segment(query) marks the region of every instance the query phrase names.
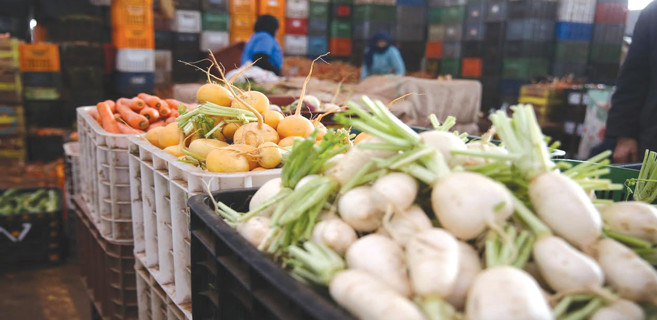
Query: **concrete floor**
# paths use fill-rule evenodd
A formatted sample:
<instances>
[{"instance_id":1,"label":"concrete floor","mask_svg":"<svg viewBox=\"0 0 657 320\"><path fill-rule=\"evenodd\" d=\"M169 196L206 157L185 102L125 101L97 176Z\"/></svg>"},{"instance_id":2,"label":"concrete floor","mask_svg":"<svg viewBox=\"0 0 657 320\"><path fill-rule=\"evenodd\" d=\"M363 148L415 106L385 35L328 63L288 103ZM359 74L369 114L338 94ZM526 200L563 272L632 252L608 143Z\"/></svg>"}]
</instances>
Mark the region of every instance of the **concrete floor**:
<instances>
[{"instance_id":1,"label":"concrete floor","mask_svg":"<svg viewBox=\"0 0 657 320\"><path fill-rule=\"evenodd\" d=\"M0 320L91 320L91 304L84 286L80 278L79 265L69 263L55 266L13 268L9 270L0 270Z\"/></svg>"}]
</instances>

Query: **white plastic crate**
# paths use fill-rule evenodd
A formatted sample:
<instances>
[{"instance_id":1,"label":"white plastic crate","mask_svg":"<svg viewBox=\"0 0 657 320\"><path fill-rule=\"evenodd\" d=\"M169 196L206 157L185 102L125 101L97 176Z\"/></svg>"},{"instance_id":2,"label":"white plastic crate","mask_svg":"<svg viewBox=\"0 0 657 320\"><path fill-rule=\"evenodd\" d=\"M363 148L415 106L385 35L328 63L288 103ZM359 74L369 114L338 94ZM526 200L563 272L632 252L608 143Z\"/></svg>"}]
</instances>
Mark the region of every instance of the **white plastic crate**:
<instances>
[{"instance_id":1,"label":"white plastic crate","mask_svg":"<svg viewBox=\"0 0 657 320\"><path fill-rule=\"evenodd\" d=\"M286 17L291 18L307 18L309 9L309 0L286 0ZM322 2L321 0L316 2Z\"/></svg>"},{"instance_id":2,"label":"white plastic crate","mask_svg":"<svg viewBox=\"0 0 657 320\"><path fill-rule=\"evenodd\" d=\"M596 2L589 0L560 0L558 7L557 20L562 21L584 23L593 23L594 21L596 6Z\"/></svg>"},{"instance_id":3,"label":"white plastic crate","mask_svg":"<svg viewBox=\"0 0 657 320\"><path fill-rule=\"evenodd\" d=\"M192 10L176 10L175 13L172 25L172 30L176 32L185 33L201 33L201 12Z\"/></svg>"},{"instance_id":4,"label":"white plastic crate","mask_svg":"<svg viewBox=\"0 0 657 320\"><path fill-rule=\"evenodd\" d=\"M121 72L154 72L156 67L155 62L155 51L151 49L118 49L116 56L116 69Z\"/></svg>"},{"instance_id":5,"label":"white plastic crate","mask_svg":"<svg viewBox=\"0 0 657 320\"><path fill-rule=\"evenodd\" d=\"M202 52L206 52L210 50L216 51L215 50L227 47L230 43L230 37L228 32L222 31L201 31L200 50Z\"/></svg>"},{"instance_id":6,"label":"white plastic crate","mask_svg":"<svg viewBox=\"0 0 657 320\"><path fill-rule=\"evenodd\" d=\"M106 132L87 112L95 107L89 106L77 108L77 117L80 148L80 162L81 194L87 204L92 220L104 238L113 243L122 244L129 244L133 242L129 167L128 146L128 134L114 134Z\"/></svg>"},{"instance_id":7,"label":"white plastic crate","mask_svg":"<svg viewBox=\"0 0 657 320\"><path fill-rule=\"evenodd\" d=\"M140 256L135 256L136 285L139 320L192 320L191 303L179 305L173 302L169 297L169 291L174 289L170 286L162 287L154 280L149 271L143 264Z\"/></svg>"},{"instance_id":8,"label":"white plastic crate","mask_svg":"<svg viewBox=\"0 0 657 320\"><path fill-rule=\"evenodd\" d=\"M272 179L280 176L281 168L256 172L238 173L211 173L189 164L178 161L175 157L152 145L141 136L134 136L129 139L130 167L130 188L132 195L133 230L135 254L144 256L144 264L163 288L172 283L173 287L171 299L178 304L189 302L191 297L189 211L186 200L193 195L206 193L206 183L213 192L257 187Z\"/></svg>"},{"instance_id":9,"label":"white plastic crate","mask_svg":"<svg viewBox=\"0 0 657 320\"><path fill-rule=\"evenodd\" d=\"M308 49L308 36L288 35L284 35L284 51L286 55L307 55Z\"/></svg>"},{"instance_id":10,"label":"white plastic crate","mask_svg":"<svg viewBox=\"0 0 657 320\"><path fill-rule=\"evenodd\" d=\"M73 208L72 197L74 195L81 194L80 167L79 161L80 155L80 146L78 142L70 142L63 145L65 157L65 171L66 175L65 198L68 208Z\"/></svg>"}]
</instances>

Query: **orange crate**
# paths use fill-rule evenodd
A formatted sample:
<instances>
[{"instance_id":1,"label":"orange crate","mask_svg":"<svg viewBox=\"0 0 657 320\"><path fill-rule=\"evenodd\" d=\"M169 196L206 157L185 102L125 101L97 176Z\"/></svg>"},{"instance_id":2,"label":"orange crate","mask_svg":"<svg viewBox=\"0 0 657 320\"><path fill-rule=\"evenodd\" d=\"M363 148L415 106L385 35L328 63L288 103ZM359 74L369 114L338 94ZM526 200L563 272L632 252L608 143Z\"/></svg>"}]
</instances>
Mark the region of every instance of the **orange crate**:
<instances>
[{"instance_id":1,"label":"orange crate","mask_svg":"<svg viewBox=\"0 0 657 320\"><path fill-rule=\"evenodd\" d=\"M442 58L443 44L442 42L428 42L426 48L426 58L431 58L438 59Z\"/></svg>"},{"instance_id":2,"label":"orange crate","mask_svg":"<svg viewBox=\"0 0 657 320\"><path fill-rule=\"evenodd\" d=\"M232 43L241 42L247 42L253 33L253 29L252 27L250 28L231 28L230 33L230 41L232 45Z\"/></svg>"},{"instance_id":3,"label":"orange crate","mask_svg":"<svg viewBox=\"0 0 657 320\"><path fill-rule=\"evenodd\" d=\"M256 21L256 16L253 14L231 14L231 21L230 19L231 27L231 31L233 28L242 29L250 29L251 33L252 32Z\"/></svg>"},{"instance_id":4,"label":"orange crate","mask_svg":"<svg viewBox=\"0 0 657 320\"><path fill-rule=\"evenodd\" d=\"M154 28L121 27L113 29L113 42L115 47L120 49L124 48L145 49L154 49Z\"/></svg>"},{"instance_id":5,"label":"orange crate","mask_svg":"<svg viewBox=\"0 0 657 320\"><path fill-rule=\"evenodd\" d=\"M461 72L462 77L467 77L478 78L482 76L482 58L463 58L462 61Z\"/></svg>"},{"instance_id":6,"label":"orange crate","mask_svg":"<svg viewBox=\"0 0 657 320\"><path fill-rule=\"evenodd\" d=\"M285 0L258 0L258 15L269 14L275 16L282 22L285 20Z\"/></svg>"},{"instance_id":7,"label":"orange crate","mask_svg":"<svg viewBox=\"0 0 657 320\"><path fill-rule=\"evenodd\" d=\"M257 12L256 0L229 0L229 11L231 14L231 19L233 14L249 14L254 16Z\"/></svg>"},{"instance_id":8,"label":"orange crate","mask_svg":"<svg viewBox=\"0 0 657 320\"><path fill-rule=\"evenodd\" d=\"M114 27L133 27L152 28L154 16L153 9L152 0L117 0L112 1L111 12L112 23Z\"/></svg>"},{"instance_id":9,"label":"orange crate","mask_svg":"<svg viewBox=\"0 0 657 320\"><path fill-rule=\"evenodd\" d=\"M56 72L60 71L60 67L59 50L57 44L41 43L35 43L31 44L23 43L19 43L19 67L20 71L37 72Z\"/></svg>"},{"instance_id":10,"label":"orange crate","mask_svg":"<svg viewBox=\"0 0 657 320\"><path fill-rule=\"evenodd\" d=\"M330 51L331 55L336 56L350 56L352 52L352 39L348 38L330 38L329 47L330 45Z\"/></svg>"}]
</instances>

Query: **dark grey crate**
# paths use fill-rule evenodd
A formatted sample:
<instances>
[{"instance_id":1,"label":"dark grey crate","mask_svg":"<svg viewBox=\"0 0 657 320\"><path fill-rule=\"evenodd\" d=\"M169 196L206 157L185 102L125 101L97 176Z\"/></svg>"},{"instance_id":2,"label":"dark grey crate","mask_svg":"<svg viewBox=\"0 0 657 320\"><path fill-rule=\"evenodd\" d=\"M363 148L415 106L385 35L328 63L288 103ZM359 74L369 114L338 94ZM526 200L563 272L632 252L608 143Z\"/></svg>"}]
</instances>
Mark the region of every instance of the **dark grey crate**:
<instances>
[{"instance_id":1,"label":"dark grey crate","mask_svg":"<svg viewBox=\"0 0 657 320\"><path fill-rule=\"evenodd\" d=\"M528 19L509 20L506 30L506 40L528 40L543 41L552 40L554 37L555 22L551 20L535 19L532 18Z\"/></svg>"},{"instance_id":2,"label":"dark grey crate","mask_svg":"<svg viewBox=\"0 0 657 320\"><path fill-rule=\"evenodd\" d=\"M417 24L396 24L395 31L393 35L393 39L400 41L425 41L426 26Z\"/></svg>"},{"instance_id":3,"label":"dark grey crate","mask_svg":"<svg viewBox=\"0 0 657 320\"><path fill-rule=\"evenodd\" d=\"M461 42L444 42L443 45L443 58L460 58L461 56Z\"/></svg>"},{"instance_id":4,"label":"dark grey crate","mask_svg":"<svg viewBox=\"0 0 657 320\"><path fill-rule=\"evenodd\" d=\"M353 34L353 39L358 40L368 40L372 37L378 32L383 31L393 34L395 31L395 24L390 22L386 22L368 21L369 22L356 23L352 26Z\"/></svg>"},{"instance_id":5,"label":"dark grey crate","mask_svg":"<svg viewBox=\"0 0 657 320\"><path fill-rule=\"evenodd\" d=\"M485 21L487 9L487 3L485 2L481 2L477 3L471 3L467 5L466 21L471 22L481 22Z\"/></svg>"},{"instance_id":6,"label":"dark grey crate","mask_svg":"<svg viewBox=\"0 0 657 320\"><path fill-rule=\"evenodd\" d=\"M487 10L485 20L488 22L498 22L505 21L507 18L508 5L506 1L502 0L493 0L488 2L487 3Z\"/></svg>"},{"instance_id":7,"label":"dark grey crate","mask_svg":"<svg viewBox=\"0 0 657 320\"><path fill-rule=\"evenodd\" d=\"M425 7L409 6L396 6L396 20L398 24L426 25L427 20L427 11Z\"/></svg>"},{"instance_id":8,"label":"dark grey crate","mask_svg":"<svg viewBox=\"0 0 657 320\"><path fill-rule=\"evenodd\" d=\"M459 23L455 24L445 25L445 35L444 40L447 41L458 41L462 40L463 36L463 25Z\"/></svg>"},{"instance_id":9,"label":"dark grey crate","mask_svg":"<svg viewBox=\"0 0 657 320\"><path fill-rule=\"evenodd\" d=\"M558 77L562 77L567 76L572 74L576 77L585 77L586 75L588 65L585 63L576 63L560 62L556 62L552 64L551 75Z\"/></svg>"},{"instance_id":10,"label":"dark grey crate","mask_svg":"<svg viewBox=\"0 0 657 320\"><path fill-rule=\"evenodd\" d=\"M324 20L308 19L308 24L307 28L308 32L308 36L326 36L328 33L328 21Z\"/></svg>"},{"instance_id":11,"label":"dark grey crate","mask_svg":"<svg viewBox=\"0 0 657 320\"><path fill-rule=\"evenodd\" d=\"M467 0L429 0L428 2L428 6L432 8L446 7L451 6L456 6L465 5L467 4Z\"/></svg>"},{"instance_id":12,"label":"dark grey crate","mask_svg":"<svg viewBox=\"0 0 657 320\"><path fill-rule=\"evenodd\" d=\"M594 24L593 38L593 42L600 43L622 43L625 32L626 26L622 24L601 24Z\"/></svg>"},{"instance_id":13,"label":"dark grey crate","mask_svg":"<svg viewBox=\"0 0 657 320\"><path fill-rule=\"evenodd\" d=\"M504 51L505 57L510 58L544 58L548 59L552 58L554 50L554 46L552 41L509 41L504 44Z\"/></svg>"},{"instance_id":14,"label":"dark grey crate","mask_svg":"<svg viewBox=\"0 0 657 320\"><path fill-rule=\"evenodd\" d=\"M485 39L486 24L484 22L468 22L470 23L466 23L463 38L465 40L476 40L480 41Z\"/></svg>"},{"instance_id":15,"label":"dark grey crate","mask_svg":"<svg viewBox=\"0 0 657 320\"><path fill-rule=\"evenodd\" d=\"M513 19L532 18L556 20L557 15L558 1L530 0L521 0L519 1L510 1L508 4L508 18Z\"/></svg>"}]
</instances>

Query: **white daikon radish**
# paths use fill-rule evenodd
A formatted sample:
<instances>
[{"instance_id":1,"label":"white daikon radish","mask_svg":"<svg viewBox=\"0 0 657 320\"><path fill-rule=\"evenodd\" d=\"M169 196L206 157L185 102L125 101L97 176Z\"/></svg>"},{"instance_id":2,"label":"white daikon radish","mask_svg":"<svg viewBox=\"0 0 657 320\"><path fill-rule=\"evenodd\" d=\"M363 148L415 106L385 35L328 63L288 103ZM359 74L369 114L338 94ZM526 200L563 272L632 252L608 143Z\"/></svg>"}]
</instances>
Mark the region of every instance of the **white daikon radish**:
<instances>
[{"instance_id":1,"label":"white daikon radish","mask_svg":"<svg viewBox=\"0 0 657 320\"><path fill-rule=\"evenodd\" d=\"M370 234L359 239L347 250L346 257L347 266L351 269L362 270L379 279L388 286L399 294L406 297L410 296L411 290L406 269L404 253L401 247L392 240L384 236L375 234ZM436 276L441 276L437 272Z\"/></svg>"},{"instance_id":2,"label":"white daikon radish","mask_svg":"<svg viewBox=\"0 0 657 320\"><path fill-rule=\"evenodd\" d=\"M583 290L602 287L604 281L604 275L602 270L596 261L585 255L574 248L564 240L555 236L545 236L537 240L533 248L533 258L540 271L542 276L552 289L556 291Z\"/></svg>"},{"instance_id":3,"label":"white daikon radish","mask_svg":"<svg viewBox=\"0 0 657 320\"><path fill-rule=\"evenodd\" d=\"M500 224L513 214L514 207L511 194L504 185L481 174L466 172L456 172L448 175L440 179L433 187L431 198L432 207L442 226L456 237L463 240L470 240L477 237L491 225Z\"/></svg>"},{"instance_id":4,"label":"white daikon radish","mask_svg":"<svg viewBox=\"0 0 657 320\"><path fill-rule=\"evenodd\" d=\"M383 221L383 230L385 234L387 234L398 243L403 246L405 246L409 239L418 233L432 228L432 224L426 213L418 206L414 205L404 211L395 213L389 221Z\"/></svg>"},{"instance_id":5,"label":"white daikon radish","mask_svg":"<svg viewBox=\"0 0 657 320\"><path fill-rule=\"evenodd\" d=\"M283 188L281 181L281 178L275 178L268 181L259 188L255 193L251 199L249 203L249 210L253 210L266 202L270 199L277 195ZM266 216L271 216L274 210L275 206L271 206L265 210L259 215Z\"/></svg>"},{"instance_id":6,"label":"white daikon radish","mask_svg":"<svg viewBox=\"0 0 657 320\"><path fill-rule=\"evenodd\" d=\"M466 306L467 319L472 320L548 320L552 319L552 312L549 305L536 281L522 270L508 266L497 266L482 271L476 278L469 291Z\"/></svg>"},{"instance_id":7,"label":"white daikon radish","mask_svg":"<svg viewBox=\"0 0 657 320\"><path fill-rule=\"evenodd\" d=\"M462 242L458 242L459 250L459 269L455 283L450 294L444 299L458 309L462 310L465 305L468 291L477 275L481 272L482 268L478 254L469 244Z\"/></svg>"},{"instance_id":8,"label":"white daikon radish","mask_svg":"<svg viewBox=\"0 0 657 320\"><path fill-rule=\"evenodd\" d=\"M357 235L353 228L337 217L333 219L330 219L321 221L316 224L313 230L312 237L312 241L318 243L322 243L343 256L348 248L357 240Z\"/></svg>"},{"instance_id":9,"label":"white daikon radish","mask_svg":"<svg viewBox=\"0 0 657 320\"><path fill-rule=\"evenodd\" d=\"M612 203L606 206L600 210L605 226L614 232L638 238L657 244L657 208L644 202L636 201L624 201Z\"/></svg>"},{"instance_id":10,"label":"white daikon radish","mask_svg":"<svg viewBox=\"0 0 657 320\"><path fill-rule=\"evenodd\" d=\"M509 152L504 148L497 146L493 144L480 141L473 141L466 144L466 149L470 151L475 151L487 153L492 154L496 154L505 155ZM495 161L494 159L490 158L475 156L471 156L459 155L455 156L455 160L461 165L465 167L479 165Z\"/></svg>"},{"instance_id":11,"label":"white daikon radish","mask_svg":"<svg viewBox=\"0 0 657 320\"><path fill-rule=\"evenodd\" d=\"M606 306L601 308L593 314L589 320L645 320L645 314L641 308L633 302L626 300L618 300Z\"/></svg>"},{"instance_id":12,"label":"white daikon radish","mask_svg":"<svg viewBox=\"0 0 657 320\"><path fill-rule=\"evenodd\" d=\"M657 295L657 271L647 262L630 249L612 239L601 239L595 246L595 252L597 260L605 274L607 281L616 291L621 297L635 301L644 301L656 303Z\"/></svg>"},{"instance_id":13,"label":"white daikon radish","mask_svg":"<svg viewBox=\"0 0 657 320\"><path fill-rule=\"evenodd\" d=\"M294 188L296 190L297 190L310 181L321 176L314 174L303 177L299 180Z\"/></svg>"},{"instance_id":14,"label":"white daikon radish","mask_svg":"<svg viewBox=\"0 0 657 320\"><path fill-rule=\"evenodd\" d=\"M455 283L459 270L459 248L458 241L449 233L444 230L436 228L421 232L410 239L407 244L406 251L409 273L413 288L415 294L424 297L434 296L445 297L451 293Z\"/></svg>"},{"instance_id":15,"label":"white daikon radish","mask_svg":"<svg viewBox=\"0 0 657 320\"><path fill-rule=\"evenodd\" d=\"M263 216L255 216L242 223L237 223L236 228L237 232L249 241L249 243L257 247L259 246L269 233L271 231L270 224L270 218Z\"/></svg>"},{"instance_id":16,"label":"white daikon radish","mask_svg":"<svg viewBox=\"0 0 657 320\"><path fill-rule=\"evenodd\" d=\"M366 272L355 270L347 270L339 273L331 280L329 287L330 295L336 302L358 318L362 320L423 320L426 318L422 314L417 306L409 300L392 289L379 279Z\"/></svg>"},{"instance_id":17,"label":"white daikon radish","mask_svg":"<svg viewBox=\"0 0 657 320\"><path fill-rule=\"evenodd\" d=\"M419 188L416 180L411 176L403 173L393 172L377 179L372 186L371 193L372 201L377 208L383 212L394 211L403 211L409 208L415 200Z\"/></svg>"},{"instance_id":18,"label":"white daikon radish","mask_svg":"<svg viewBox=\"0 0 657 320\"><path fill-rule=\"evenodd\" d=\"M383 212L376 207L372 201L370 186L361 186L352 189L340 197L338 201L338 208L339 214L345 222L357 231L366 232L370 232L376 230L382 223Z\"/></svg>"},{"instance_id":19,"label":"white daikon radish","mask_svg":"<svg viewBox=\"0 0 657 320\"><path fill-rule=\"evenodd\" d=\"M548 171L538 175L529 183L529 195L534 208L539 218L545 222L555 234L565 239L585 252L600 238L602 230L602 220L600 215L584 190L574 181L568 177L556 171Z\"/></svg>"},{"instance_id":20,"label":"white daikon radish","mask_svg":"<svg viewBox=\"0 0 657 320\"><path fill-rule=\"evenodd\" d=\"M434 130L430 131L426 131L419 134L423 143L438 150L443 156L447 164L451 166L458 164L457 157L452 156L451 151L456 150L466 150L466 146L462 139L458 137L453 133L445 131L437 131Z\"/></svg>"}]
</instances>

